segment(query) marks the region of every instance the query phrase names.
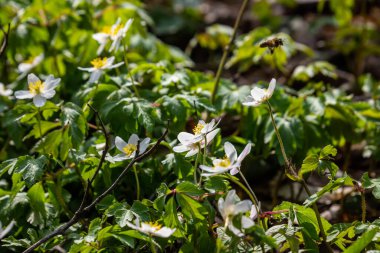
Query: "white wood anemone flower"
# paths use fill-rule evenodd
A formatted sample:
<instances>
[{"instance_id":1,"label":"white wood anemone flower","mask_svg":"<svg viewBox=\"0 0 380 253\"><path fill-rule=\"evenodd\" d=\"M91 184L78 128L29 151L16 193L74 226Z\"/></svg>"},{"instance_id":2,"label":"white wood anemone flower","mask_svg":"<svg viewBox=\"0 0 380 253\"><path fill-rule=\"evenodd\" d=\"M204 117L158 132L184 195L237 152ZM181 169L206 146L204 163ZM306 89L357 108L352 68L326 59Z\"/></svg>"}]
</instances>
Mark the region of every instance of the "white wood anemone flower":
<instances>
[{"instance_id":1,"label":"white wood anemone flower","mask_svg":"<svg viewBox=\"0 0 380 253\"><path fill-rule=\"evenodd\" d=\"M14 92L10 89L6 89L3 83L0 82L0 96L3 96L8 97L12 95L13 93Z\"/></svg>"},{"instance_id":2,"label":"white wood anemone flower","mask_svg":"<svg viewBox=\"0 0 380 253\"><path fill-rule=\"evenodd\" d=\"M247 106L251 106L255 107L260 105L265 102L271 98L275 89L276 83L276 79L272 78L272 80L270 81L268 89L263 89L256 87L254 87L251 91L251 95L247 97L247 101L242 103L242 104Z\"/></svg>"},{"instance_id":3,"label":"white wood anemone flower","mask_svg":"<svg viewBox=\"0 0 380 253\"><path fill-rule=\"evenodd\" d=\"M241 164L245 157L250 153L251 149L251 143L247 144L242 152L239 156L237 156L237 152L234 146L229 142L225 142L224 147L225 153L225 157L222 159L213 159L213 165L212 167L203 165L200 165L200 169L207 172L208 173L202 173L202 176L206 176L206 177L215 175L230 171L230 174L233 175L237 174L240 170Z\"/></svg>"},{"instance_id":4,"label":"white wood anemone flower","mask_svg":"<svg viewBox=\"0 0 380 253\"><path fill-rule=\"evenodd\" d=\"M116 68L124 64L124 62L123 61L119 63L113 65L115 58L113 55L112 57L108 58L107 57L101 58L97 58L91 61L91 64L94 66L89 68L78 67L79 70L87 71L91 73L91 75L89 81L91 83L96 83L99 79L105 70Z\"/></svg>"},{"instance_id":5,"label":"white wood anemone flower","mask_svg":"<svg viewBox=\"0 0 380 253\"><path fill-rule=\"evenodd\" d=\"M135 224L135 225L129 222L126 222L127 226L128 226L133 229L148 235L151 236L155 236L163 238L167 238L171 236L176 230L175 228L173 229L163 226L157 222L151 222L147 223L143 222L140 223L138 219L136 219Z\"/></svg>"},{"instance_id":6,"label":"white wood anemone flower","mask_svg":"<svg viewBox=\"0 0 380 253\"><path fill-rule=\"evenodd\" d=\"M111 26L107 26L103 27L102 31L98 33L93 34L93 39L94 39L99 43L99 47L96 54L100 55L104 49L105 46L109 40L113 41L109 50L110 52L114 50L116 50L117 51L120 45L121 40L126 36L126 34L130 27L133 21L133 19L129 19L125 24L124 26L120 24L121 20L119 17L115 24Z\"/></svg>"},{"instance_id":7,"label":"white wood anemone flower","mask_svg":"<svg viewBox=\"0 0 380 253\"><path fill-rule=\"evenodd\" d=\"M136 134L132 134L129 139L128 143L118 136L115 139L115 147L123 153L117 155L112 158L113 161L121 161L134 158L136 155L137 149L139 148L139 154L143 154L149 145L150 139L151 138L146 138L142 140L139 144L139 147L138 146L139 138Z\"/></svg>"},{"instance_id":8,"label":"white wood anemone flower","mask_svg":"<svg viewBox=\"0 0 380 253\"><path fill-rule=\"evenodd\" d=\"M252 203L250 200L246 200L240 201L236 194L235 190L232 190L227 193L226 199L220 198L218 201L218 209L224 221L224 228L227 228L237 236L244 236L244 233L239 229L234 226L232 221L234 217L242 213L245 213L251 210ZM241 227L245 229L250 227L254 225L254 223L251 219L244 215L243 214L241 221Z\"/></svg>"},{"instance_id":9,"label":"white wood anemone flower","mask_svg":"<svg viewBox=\"0 0 380 253\"><path fill-rule=\"evenodd\" d=\"M206 146L206 142L209 145L215 137L219 131L219 129L215 129L217 125L218 125L220 121L216 123L214 119L210 123L206 123L202 120L200 120L193 130L193 134L186 132L180 132L177 137L180 143L178 146L173 147L173 151L179 153L188 152L184 157L190 157L198 153L202 149Z\"/></svg>"},{"instance_id":10,"label":"white wood anemone flower","mask_svg":"<svg viewBox=\"0 0 380 253\"><path fill-rule=\"evenodd\" d=\"M19 64L18 67L18 72L21 73L26 73L28 72L35 67L41 63L44 58L44 54L43 53L39 55L31 58L26 61Z\"/></svg>"},{"instance_id":11,"label":"white wood anemone flower","mask_svg":"<svg viewBox=\"0 0 380 253\"><path fill-rule=\"evenodd\" d=\"M61 79L59 78L54 78L53 75L49 75L47 79L43 83L36 75L32 74L29 74L27 78L28 80L28 86L29 90L25 90L17 91L15 93L15 97L18 99L33 99L33 102L36 107L42 107L46 102L46 100L52 98L56 93L54 89L57 87Z\"/></svg>"}]
</instances>

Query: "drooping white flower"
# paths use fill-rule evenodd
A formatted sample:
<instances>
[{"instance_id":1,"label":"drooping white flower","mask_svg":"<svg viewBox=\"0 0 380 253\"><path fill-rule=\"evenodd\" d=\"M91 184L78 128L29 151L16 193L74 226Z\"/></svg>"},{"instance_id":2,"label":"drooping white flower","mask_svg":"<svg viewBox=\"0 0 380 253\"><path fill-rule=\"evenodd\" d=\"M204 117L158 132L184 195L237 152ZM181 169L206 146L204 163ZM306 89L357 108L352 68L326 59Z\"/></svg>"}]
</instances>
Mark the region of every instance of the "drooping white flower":
<instances>
[{"instance_id":1,"label":"drooping white flower","mask_svg":"<svg viewBox=\"0 0 380 253\"><path fill-rule=\"evenodd\" d=\"M234 217L239 214L247 212L251 209L252 203L250 200L239 201L239 199L236 194L235 190L232 190L227 193L226 199L220 198L218 201L218 209L224 221L224 228L228 227L231 232L240 237L244 235L239 229L234 226L232 221ZM253 225L253 222L247 217L243 215L241 220L242 228L247 228Z\"/></svg>"},{"instance_id":2,"label":"drooping white flower","mask_svg":"<svg viewBox=\"0 0 380 253\"><path fill-rule=\"evenodd\" d=\"M92 83L96 83L99 79L103 73L104 70L116 68L124 64L124 62L122 62L112 65L115 59L115 57L113 56L109 58L105 57L102 59L103 58L97 58L91 61L91 64L94 66L90 68L77 67L81 70L90 72L91 74L89 82Z\"/></svg>"},{"instance_id":3,"label":"drooping white flower","mask_svg":"<svg viewBox=\"0 0 380 253\"><path fill-rule=\"evenodd\" d=\"M24 62L23 62L18 65L18 72L21 73L26 73L28 72L42 62L43 58L44 58L44 54L43 53L35 57L33 57Z\"/></svg>"},{"instance_id":4,"label":"drooping white flower","mask_svg":"<svg viewBox=\"0 0 380 253\"><path fill-rule=\"evenodd\" d=\"M243 151L242 152L239 156L237 156L237 152L234 146L229 142L225 142L224 147L225 153L225 157L222 159L214 159L213 161L213 165L212 167L203 165L200 166L200 168L209 173L204 173L201 175L206 176L211 176L229 171L231 175L234 175L238 173L240 169L241 164L244 159L250 152L251 148L251 144L247 144Z\"/></svg>"},{"instance_id":5,"label":"drooping white flower","mask_svg":"<svg viewBox=\"0 0 380 253\"><path fill-rule=\"evenodd\" d=\"M42 107L46 102L46 100L52 98L55 94L56 93L54 89L59 83L61 79L59 78L54 78L53 75L49 75L47 79L43 83L36 75L32 74L29 74L27 78L28 80L28 86L29 90L25 90L17 91L15 93L15 97L18 99L33 99L33 103L38 107Z\"/></svg>"},{"instance_id":6,"label":"drooping white flower","mask_svg":"<svg viewBox=\"0 0 380 253\"><path fill-rule=\"evenodd\" d=\"M121 20L120 17L113 26L107 26L103 27L102 31L98 33L95 33L92 37L100 44L98 49L97 52L98 55L101 54L104 49L105 46L109 40L113 41L109 50L110 52L114 50L118 50L121 41L125 36L131 25L133 21L133 19L129 19L125 24L124 26L120 24Z\"/></svg>"},{"instance_id":7,"label":"drooping white flower","mask_svg":"<svg viewBox=\"0 0 380 253\"><path fill-rule=\"evenodd\" d=\"M185 132L179 133L177 138L180 142L180 144L174 147L173 146L173 150L178 153L187 152L186 157L192 156L198 153L202 149L206 146L205 138L208 144L212 141L219 131L219 129L215 129L219 122L217 124L214 119L210 123L206 123L202 120L200 120L193 130L193 134Z\"/></svg>"},{"instance_id":8,"label":"drooping white flower","mask_svg":"<svg viewBox=\"0 0 380 253\"><path fill-rule=\"evenodd\" d=\"M140 223L139 220L135 220L135 225L129 222L126 222L127 226L138 231L148 235L151 236L156 236L164 238L168 238L169 237L174 233L176 229L172 229L161 225L157 222L151 222L147 223L143 222Z\"/></svg>"},{"instance_id":9,"label":"drooping white flower","mask_svg":"<svg viewBox=\"0 0 380 253\"><path fill-rule=\"evenodd\" d=\"M134 158L136 154L138 147L139 149L139 154L140 154L144 153L148 146L150 141L150 138L146 138L142 140L139 144L139 148L138 146L139 138L136 134L132 134L129 139L127 144L127 142L126 142L121 138L117 136L115 139L115 144L118 150L119 150L123 153L113 157L113 161L121 161Z\"/></svg>"},{"instance_id":10,"label":"drooping white flower","mask_svg":"<svg viewBox=\"0 0 380 253\"><path fill-rule=\"evenodd\" d=\"M10 89L6 89L3 83L0 82L0 96L8 96L12 95L13 91Z\"/></svg>"},{"instance_id":11,"label":"drooping white flower","mask_svg":"<svg viewBox=\"0 0 380 253\"><path fill-rule=\"evenodd\" d=\"M247 101L242 103L244 104L243 105L256 107L268 100L270 99L273 94L276 84L276 79L272 78L272 80L270 81L268 89L263 89L256 87L254 87L251 91L251 95L247 97Z\"/></svg>"}]
</instances>

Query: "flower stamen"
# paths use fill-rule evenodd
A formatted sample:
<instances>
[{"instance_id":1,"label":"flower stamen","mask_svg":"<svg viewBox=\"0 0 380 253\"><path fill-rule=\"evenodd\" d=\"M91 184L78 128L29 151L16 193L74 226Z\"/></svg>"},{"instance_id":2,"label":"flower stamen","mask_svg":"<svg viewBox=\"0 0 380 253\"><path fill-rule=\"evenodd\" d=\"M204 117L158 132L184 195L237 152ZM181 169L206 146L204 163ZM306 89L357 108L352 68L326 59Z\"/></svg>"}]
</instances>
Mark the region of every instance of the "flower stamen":
<instances>
[{"instance_id":1,"label":"flower stamen","mask_svg":"<svg viewBox=\"0 0 380 253\"><path fill-rule=\"evenodd\" d=\"M98 58L97 58L91 61L91 65L92 64L94 68L99 69L103 67L107 62L108 58L107 60L107 57L102 58L104 59Z\"/></svg>"},{"instance_id":2,"label":"flower stamen","mask_svg":"<svg viewBox=\"0 0 380 253\"><path fill-rule=\"evenodd\" d=\"M162 227L161 223L160 225L157 221L155 222L148 222L148 224L155 230L153 231L157 231L161 229Z\"/></svg>"},{"instance_id":3,"label":"flower stamen","mask_svg":"<svg viewBox=\"0 0 380 253\"><path fill-rule=\"evenodd\" d=\"M41 94L44 88L44 83L39 80L35 82L29 83L28 87L31 94L36 95Z\"/></svg>"},{"instance_id":4,"label":"flower stamen","mask_svg":"<svg viewBox=\"0 0 380 253\"><path fill-rule=\"evenodd\" d=\"M127 144L123 149L124 153L128 156L129 156L134 152L137 150L137 146L133 144Z\"/></svg>"},{"instance_id":5,"label":"flower stamen","mask_svg":"<svg viewBox=\"0 0 380 253\"><path fill-rule=\"evenodd\" d=\"M201 132L204 127L205 126L201 123L198 123L193 129L193 133L197 135L200 134L201 134Z\"/></svg>"}]
</instances>

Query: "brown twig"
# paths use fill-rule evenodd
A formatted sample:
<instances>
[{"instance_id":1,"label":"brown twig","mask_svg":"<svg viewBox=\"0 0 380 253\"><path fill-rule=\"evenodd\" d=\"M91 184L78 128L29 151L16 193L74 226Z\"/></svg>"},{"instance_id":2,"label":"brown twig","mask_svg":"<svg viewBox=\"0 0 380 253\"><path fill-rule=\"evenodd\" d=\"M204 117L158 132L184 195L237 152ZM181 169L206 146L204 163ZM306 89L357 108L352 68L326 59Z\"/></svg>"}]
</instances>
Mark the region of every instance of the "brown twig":
<instances>
[{"instance_id":1,"label":"brown twig","mask_svg":"<svg viewBox=\"0 0 380 253\"><path fill-rule=\"evenodd\" d=\"M106 129L104 124L97 110L89 103L87 104L90 108L94 112L100 123L102 132L103 132L105 139L105 146L103 150L101 158L97 168L93 176L89 182L90 186L92 184L96 177L102 167L104 160L105 162L106 155L108 152L109 146L109 134Z\"/></svg>"},{"instance_id":2,"label":"brown twig","mask_svg":"<svg viewBox=\"0 0 380 253\"><path fill-rule=\"evenodd\" d=\"M84 208L84 201L87 197L88 188L89 184L87 184L87 188L85 192L85 196L83 197L82 202L79 208L75 213L73 217L66 223L41 239L28 248L22 253L30 253L42 244L53 238L58 235L62 234L73 225L78 222L83 215L89 211L117 186L129 169L137 162L150 155L159 145L163 139L164 139L168 132L168 127L161 137L157 141L154 146L152 146L149 150L144 153L139 155L138 149L136 155L128 165L110 187L107 189L100 195L90 204Z\"/></svg>"}]
</instances>

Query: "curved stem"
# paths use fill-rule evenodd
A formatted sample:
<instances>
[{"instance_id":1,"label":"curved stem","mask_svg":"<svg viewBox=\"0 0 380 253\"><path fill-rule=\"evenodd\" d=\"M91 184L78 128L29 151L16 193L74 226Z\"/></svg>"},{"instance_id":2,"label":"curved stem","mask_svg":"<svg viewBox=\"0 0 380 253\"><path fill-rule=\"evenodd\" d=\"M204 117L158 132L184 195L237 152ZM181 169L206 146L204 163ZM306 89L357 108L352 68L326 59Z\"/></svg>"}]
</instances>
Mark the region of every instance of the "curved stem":
<instances>
[{"instance_id":1,"label":"curved stem","mask_svg":"<svg viewBox=\"0 0 380 253\"><path fill-rule=\"evenodd\" d=\"M362 192L361 190L361 201L362 217L362 223L365 223L366 221L366 201L364 188Z\"/></svg>"},{"instance_id":2,"label":"curved stem","mask_svg":"<svg viewBox=\"0 0 380 253\"><path fill-rule=\"evenodd\" d=\"M300 182L305 191L307 192L308 196L312 195L304 179L299 177L298 176L291 165L286 155L285 149L283 144L282 139L274 119L272 109L270 104L268 100L267 103L270 115L275 132L280 145L281 151L286 165L286 169L288 169L293 177L295 177L296 181ZM327 241L327 237L325 232L323 226L321 218L320 213L316 204L317 203L313 203L312 207L315 213L323 241L323 243L326 247L329 253L333 252L330 246Z\"/></svg>"},{"instance_id":3,"label":"curved stem","mask_svg":"<svg viewBox=\"0 0 380 253\"><path fill-rule=\"evenodd\" d=\"M134 164L133 168L136 181L137 195L136 199L139 200L140 200L140 184L138 175L137 170L135 165Z\"/></svg>"},{"instance_id":4,"label":"curved stem","mask_svg":"<svg viewBox=\"0 0 380 253\"><path fill-rule=\"evenodd\" d=\"M42 144L42 131L41 124L42 116L41 112L40 107L37 107L38 114L37 115L38 126L39 130L40 138L44 154L46 154L46 150L44 144L43 142Z\"/></svg>"},{"instance_id":5,"label":"curved stem","mask_svg":"<svg viewBox=\"0 0 380 253\"><path fill-rule=\"evenodd\" d=\"M155 246L153 242L152 236L150 236L150 242L152 253L157 253L157 252L155 248Z\"/></svg>"},{"instance_id":6,"label":"curved stem","mask_svg":"<svg viewBox=\"0 0 380 253\"><path fill-rule=\"evenodd\" d=\"M211 97L211 102L214 103L215 101L215 97L219 86L221 75L222 73L227 60L228 53L230 52L231 48L237 33L237 30L240 24L243 15L249 1L250 0L244 0L241 6L236 20L234 26L232 35L228 44L225 48L223 53L222 58L218 67L217 74L216 74L214 86Z\"/></svg>"},{"instance_id":7,"label":"curved stem","mask_svg":"<svg viewBox=\"0 0 380 253\"><path fill-rule=\"evenodd\" d=\"M197 171L199 156L200 151L201 153L200 145L198 145L199 150L196 157L194 168L194 184L197 184Z\"/></svg>"},{"instance_id":8,"label":"curved stem","mask_svg":"<svg viewBox=\"0 0 380 253\"><path fill-rule=\"evenodd\" d=\"M282 139L276 124L274 118L272 109L270 104L268 100L267 103L271 119L272 123L273 126L278 140L280 145L281 152L287 167L290 167L290 163L287 157L283 143Z\"/></svg>"}]
</instances>

